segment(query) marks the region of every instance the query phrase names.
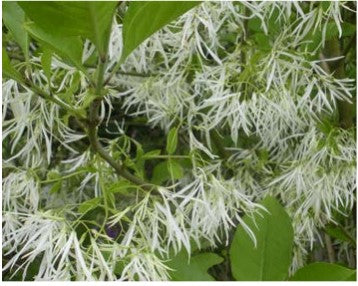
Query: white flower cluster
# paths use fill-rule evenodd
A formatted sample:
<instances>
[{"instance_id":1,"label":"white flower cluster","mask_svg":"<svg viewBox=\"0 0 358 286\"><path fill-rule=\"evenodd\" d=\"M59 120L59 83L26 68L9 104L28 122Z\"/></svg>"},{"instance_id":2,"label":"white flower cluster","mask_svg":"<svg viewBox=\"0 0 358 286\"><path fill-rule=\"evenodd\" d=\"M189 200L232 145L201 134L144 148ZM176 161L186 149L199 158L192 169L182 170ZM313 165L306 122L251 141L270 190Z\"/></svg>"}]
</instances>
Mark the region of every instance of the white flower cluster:
<instances>
[{"instance_id":1,"label":"white flower cluster","mask_svg":"<svg viewBox=\"0 0 358 286\"><path fill-rule=\"evenodd\" d=\"M168 268L164 263L171 251L178 252L184 247L189 254L193 243L200 246L204 241L215 247L220 242L228 244L231 230L238 224L242 224L254 241L254 235L241 219L243 214L252 214L260 208L258 201L269 193L279 196L293 220L296 245L292 269L303 265L307 250L317 238L318 229L333 219L333 211L353 208L356 166L355 141L353 131L326 126L323 118L336 112L338 100L351 101L352 81L348 79L337 79L323 68L321 62L309 60L306 42L311 31L322 29L322 38L318 46L323 46L328 23L333 20L340 34L342 33L340 9L346 8L344 2L329 2L325 8L307 2L307 12L303 11L299 2L272 1L204 2L149 38L128 58L118 74L111 79L109 93L101 109L101 119L110 119L113 101L122 100L124 110L128 116L145 116L149 124L167 131L178 124L190 148L192 170L171 186L160 186L156 194L136 189L126 202L121 202L103 224L91 228L73 208L89 197L103 198L106 204L106 186L117 181L112 168L96 156L92 156L88 147L82 154L70 144L83 138L82 134L69 128L56 105L35 97L31 91L25 90L12 80L3 83L3 139L11 138L10 158L6 159L7 167L15 170L3 179L3 247L5 255L13 255L3 270L16 266L24 270L36 259L40 259L40 270L35 278L39 280L116 280L121 273L120 280L168 280ZM60 143L70 154L58 167L66 178L80 177L77 185L67 185L62 205L57 209L49 210L50 202L54 195L41 186L36 170L46 169L54 155L53 142ZM75 70L56 59L52 63L53 77L64 77L55 89L59 93L63 92L77 80L80 87L76 105L80 106L86 99L87 83L83 74L76 80ZM268 36L270 49L257 50L257 44L248 40L247 21L256 19L264 37L269 33L273 13L277 13L276 21L282 29L274 37ZM114 24L109 49L110 62L107 72L114 66L121 52L121 25ZM232 143L224 148L225 158L220 158L216 152L217 144L213 138L215 132ZM115 155L119 139L106 139L106 149L111 155ZM116 240L104 229L113 227L121 229L121 240ZM83 57L84 62L94 51L94 46L86 41ZM47 88L45 76L39 72L33 76L41 87ZM86 229L80 237L77 232L79 224ZM19 158L24 169L13 168ZM235 47L232 51L225 50L228 41ZM293 15L298 19L293 24L288 20ZM125 134L118 124L119 135Z\"/></svg>"},{"instance_id":2,"label":"white flower cluster","mask_svg":"<svg viewBox=\"0 0 358 286\"><path fill-rule=\"evenodd\" d=\"M327 2L326 8L313 8L314 2L310 3L309 13L303 12L299 3L295 2L242 2L240 6L233 2L206 3L184 15L177 21L148 39L128 60L122 71L149 75L145 77L119 76L113 79L113 84L125 87L122 93L114 92L114 96L122 97L127 113L133 116L146 115L149 123L167 130L180 122L182 129L187 131L191 150L201 151L214 160L217 156L213 153L211 131L228 128L235 148L229 148L233 155L228 159L235 168L236 173L229 183L236 187L231 189L220 175L220 164L208 162L207 169L214 169L214 176L206 176L198 169L193 170L195 182L206 182L205 191L209 192L213 180L217 183L214 198L206 195L203 201L209 202L211 210L215 209L215 219L210 217L210 226L200 227L197 221L191 223L198 229L216 228L215 223L224 211L222 225L229 229L230 220L225 211L232 209L227 199L220 207L221 200L216 197L227 193L229 197L235 197L233 189L243 185L244 202L249 194L260 199L270 192L279 195L293 218L297 250L292 267L296 269L304 263L304 254L317 238L318 229L333 219L332 212L341 208L351 209L354 201L355 177L355 141L353 132L337 128L328 131L324 129L321 119L335 112L338 101L351 101L354 80L336 78L322 67L322 61L308 60L324 43L328 23L333 20L340 34L342 34L340 8L348 9L343 2ZM269 18L276 9L280 12L276 20L282 30L272 39L270 50L257 52L257 46L238 42L235 51L224 53L224 34L238 30L238 39L242 36L245 19L259 18L263 31L268 32ZM314 52L306 50L307 34L321 29L322 37ZM242 138L247 136L254 137L258 140L247 149L238 147ZM287 21L294 12L298 20L293 24ZM256 154L261 151L268 152L264 159ZM203 208L203 212L208 216L210 212ZM161 65L157 64L158 56L162 61ZM200 194L192 192L198 198Z\"/></svg>"}]
</instances>

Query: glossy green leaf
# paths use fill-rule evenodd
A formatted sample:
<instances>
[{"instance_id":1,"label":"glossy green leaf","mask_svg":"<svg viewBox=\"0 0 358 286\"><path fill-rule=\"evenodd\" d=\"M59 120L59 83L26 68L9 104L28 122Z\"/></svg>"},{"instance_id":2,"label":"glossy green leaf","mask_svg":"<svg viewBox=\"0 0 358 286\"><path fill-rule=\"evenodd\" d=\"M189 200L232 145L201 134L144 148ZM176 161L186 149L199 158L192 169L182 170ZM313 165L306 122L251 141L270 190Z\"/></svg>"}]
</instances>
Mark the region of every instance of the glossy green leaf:
<instances>
[{"instance_id":1,"label":"glossy green leaf","mask_svg":"<svg viewBox=\"0 0 358 286\"><path fill-rule=\"evenodd\" d=\"M222 262L223 258L218 255L214 253L202 253L192 256L190 260L185 250L182 250L175 256L166 262L166 265L174 270L169 272L172 281L213 281L215 280L212 276L208 274L208 269L213 266Z\"/></svg>"},{"instance_id":2,"label":"glossy green leaf","mask_svg":"<svg viewBox=\"0 0 358 286\"><path fill-rule=\"evenodd\" d=\"M23 80L20 73L12 66L9 58L5 49L6 48L2 48L2 69L3 77L5 77L13 79L20 83L24 81Z\"/></svg>"},{"instance_id":3,"label":"glossy green leaf","mask_svg":"<svg viewBox=\"0 0 358 286\"><path fill-rule=\"evenodd\" d=\"M138 1L136 2L130 2L129 7L125 15L123 22L123 50L121 58L121 62L123 62L131 52L135 49L145 40L154 33L175 19L200 3L196 1L187 2L173 1L160 1L156 2L146 1Z\"/></svg>"},{"instance_id":4,"label":"glossy green leaf","mask_svg":"<svg viewBox=\"0 0 358 286\"><path fill-rule=\"evenodd\" d=\"M25 56L26 61L28 59L29 45L29 39L28 34L24 27L25 19L25 14L19 5L15 2L3 2L3 11L2 18L5 25L12 34L15 40L21 48Z\"/></svg>"},{"instance_id":5,"label":"glossy green leaf","mask_svg":"<svg viewBox=\"0 0 358 286\"><path fill-rule=\"evenodd\" d=\"M234 236L230 249L230 256L232 273L236 280L243 281L281 281L287 278L289 267L291 263L293 240L293 230L290 218L284 209L274 197L266 197L261 204L266 208L268 212L262 210L254 215L254 219L248 216L244 216L243 220L254 233L256 240L256 246L251 238L244 229L242 225L239 225Z\"/></svg>"},{"instance_id":6,"label":"glossy green leaf","mask_svg":"<svg viewBox=\"0 0 358 286\"><path fill-rule=\"evenodd\" d=\"M100 54L102 55L106 53L115 8L118 2L102 2L98 1L68 2L57 1L49 2L20 2L19 4L23 9L28 17L40 28L46 33L51 35L54 39L59 40L65 37L69 37L80 36L88 39L95 44Z\"/></svg>"},{"instance_id":7,"label":"glossy green leaf","mask_svg":"<svg viewBox=\"0 0 358 286\"><path fill-rule=\"evenodd\" d=\"M178 129L176 128L172 128L169 132L167 136L166 150L168 154L172 154L176 151L177 147L178 139Z\"/></svg>"},{"instance_id":8,"label":"glossy green leaf","mask_svg":"<svg viewBox=\"0 0 358 286\"><path fill-rule=\"evenodd\" d=\"M332 264L323 262L319 262L315 263L309 264L298 270L290 279L292 281L356 281L356 270L344 267L336 264Z\"/></svg>"},{"instance_id":9,"label":"glossy green leaf","mask_svg":"<svg viewBox=\"0 0 358 286\"><path fill-rule=\"evenodd\" d=\"M41 57L41 63L44 73L47 78L49 83L50 83L51 79L51 70L52 54L52 50L50 49L45 49Z\"/></svg>"},{"instance_id":10,"label":"glossy green leaf","mask_svg":"<svg viewBox=\"0 0 358 286\"><path fill-rule=\"evenodd\" d=\"M86 201L79 205L78 210L78 212L83 214L95 208L101 203L102 199L101 197L97 197Z\"/></svg>"}]
</instances>

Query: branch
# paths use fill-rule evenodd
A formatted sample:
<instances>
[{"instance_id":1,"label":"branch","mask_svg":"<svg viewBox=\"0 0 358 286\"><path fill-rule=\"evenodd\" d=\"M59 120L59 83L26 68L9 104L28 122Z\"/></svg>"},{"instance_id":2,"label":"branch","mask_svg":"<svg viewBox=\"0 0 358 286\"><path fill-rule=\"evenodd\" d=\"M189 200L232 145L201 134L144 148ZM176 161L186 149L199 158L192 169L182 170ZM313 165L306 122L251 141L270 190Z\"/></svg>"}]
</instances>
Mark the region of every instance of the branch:
<instances>
[{"instance_id":1,"label":"branch","mask_svg":"<svg viewBox=\"0 0 358 286\"><path fill-rule=\"evenodd\" d=\"M100 120L98 115L101 102L103 98L102 93L103 84L105 67L105 62L101 58L98 68L98 73L96 89L95 91L98 98L94 100L91 104L89 108L89 113L87 123L87 132L90 143L93 151L95 152L111 166L113 167L118 175L135 184L147 190L154 190L155 186L144 181L140 178L132 174L124 168L124 166L116 162L104 149L100 143L98 137L98 127Z\"/></svg>"},{"instance_id":2,"label":"branch","mask_svg":"<svg viewBox=\"0 0 358 286\"><path fill-rule=\"evenodd\" d=\"M90 111L90 118L87 130L88 137L93 151L100 155L100 157L106 161L109 165L113 167L118 175L135 184L147 190L152 190L154 187L154 185L147 183L138 177L133 175L129 172L120 164L115 161L103 148L100 143L97 135L98 123L98 118L95 118L94 114L98 114L97 112L100 101L96 100L92 104Z\"/></svg>"},{"instance_id":3,"label":"branch","mask_svg":"<svg viewBox=\"0 0 358 286\"><path fill-rule=\"evenodd\" d=\"M324 234L325 242L326 245L328 258L330 263L334 263L335 261L335 253L330 236L326 234Z\"/></svg>"}]
</instances>

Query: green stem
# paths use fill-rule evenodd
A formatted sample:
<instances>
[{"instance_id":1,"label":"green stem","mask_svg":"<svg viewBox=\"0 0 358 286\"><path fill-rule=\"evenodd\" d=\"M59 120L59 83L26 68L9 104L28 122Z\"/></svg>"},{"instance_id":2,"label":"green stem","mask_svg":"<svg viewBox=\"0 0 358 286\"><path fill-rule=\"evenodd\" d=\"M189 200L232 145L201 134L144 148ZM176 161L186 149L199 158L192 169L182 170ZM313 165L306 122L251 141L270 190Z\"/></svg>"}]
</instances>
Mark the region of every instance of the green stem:
<instances>
[{"instance_id":1,"label":"green stem","mask_svg":"<svg viewBox=\"0 0 358 286\"><path fill-rule=\"evenodd\" d=\"M106 64L106 61L101 58L99 62L97 73L98 73L97 76L96 88L95 91L97 96L101 97L102 90L103 86L104 76Z\"/></svg>"}]
</instances>

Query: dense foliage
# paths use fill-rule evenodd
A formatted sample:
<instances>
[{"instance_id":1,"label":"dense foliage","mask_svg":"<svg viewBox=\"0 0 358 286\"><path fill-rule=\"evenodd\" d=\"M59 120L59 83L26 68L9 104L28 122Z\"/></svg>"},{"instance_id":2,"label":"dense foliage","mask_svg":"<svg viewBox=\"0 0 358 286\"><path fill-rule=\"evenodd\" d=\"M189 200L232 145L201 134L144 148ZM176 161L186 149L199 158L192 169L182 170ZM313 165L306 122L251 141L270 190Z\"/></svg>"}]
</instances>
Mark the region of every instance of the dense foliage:
<instances>
[{"instance_id":1,"label":"dense foliage","mask_svg":"<svg viewBox=\"0 0 358 286\"><path fill-rule=\"evenodd\" d=\"M355 124L356 32L356 2L334 1L316 1L130 2L26 2L3 2L3 93L2 100L3 148L2 237L3 280L355 280L356 220L356 128Z\"/></svg>"}]
</instances>

